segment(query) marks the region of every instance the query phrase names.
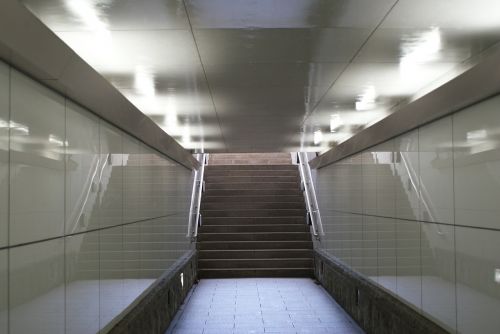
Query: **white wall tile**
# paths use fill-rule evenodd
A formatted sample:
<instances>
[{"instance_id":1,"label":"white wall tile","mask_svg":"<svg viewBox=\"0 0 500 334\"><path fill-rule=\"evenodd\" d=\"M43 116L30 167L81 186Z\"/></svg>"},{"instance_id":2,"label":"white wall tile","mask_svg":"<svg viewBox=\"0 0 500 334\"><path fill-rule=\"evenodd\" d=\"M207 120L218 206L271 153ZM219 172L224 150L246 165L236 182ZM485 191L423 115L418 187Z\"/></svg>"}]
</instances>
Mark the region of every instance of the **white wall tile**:
<instances>
[{"instance_id":1,"label":"white wall tile","mask_svg":"<svg viewBox=\"0 0 500 334\"><path fill-rule=\"evenodd\" d=\"M10 142L10 245L33 241L56 236L61 236L64 232L64 178L65 162L64 153L65 131L65 116L64 99L60 96L16 71L11 72L11 119Z\"/></svg>"},{"instance_id":2,"label":"white wall tile","mask_svg":"<svg viewBox=\"0 0 500 334\"><path fill-rule=\"evenodd\" d=\"M8 250L4 249L5 250L0 250L0 333L7 333L8 331L8 270Z\"/></svg>"},{"instance_id":3,"label":"white wall tile","mask_svg":"<svg viewBox=\"0 0 500 334\"><path fill-rule=\"evenodd\" d=\"M479 332L486 334L498 333L500 326L500 318L499 314L500 306L500 231L495 231L462 227L456 227L457 285L457 306L458 332L466 334Z\"/></svg>"},{"instance_id":4,"label":"white wall tile","mask_svg":"<svg viewBox=\"0 0 500 334\"><path fill-rule=\"evenodd\" d=\"M8 171L9 165L9 156L8 152L9 144L9 97L10 93L9 88L9 68L0 61L0 247L6 246L8 242L8 203L9 175Z\"/></svg>"},{"instance_id":5,"label":"white wall tile","mask_svg":"<svg viewBox=\"0 0 500 334\"><path fill-rule=\"evenodd\" d=\"M122 155L123 151L122 140L122 135L120 131L114 127L103 121L100 121L100 163L101 175L99 185L99 204L98 211L99 227L114 226L123 223L123 178Z\"/></svg>"},{"instance_id":6,"label":"white wall tile","mask_svg":"<svg viewBox=\"0 0 500 334\"><path fill-rule=\"evenodd\" d=\"M402 219L406 219L419 220L420 193L419 168L419 153L418 130L416 130L398 137L395 140L395 161L394 166L396 170L395 186L396 206L396 213L395 217Z\"/></svg>"},{"instance_id":7,"label":"white wall tile","mask_svg":"<svg viewBox=\"0 0 500 334\"><path fill-rule=\"evenodd\" d=\"M64 322L65 317L64 300L64 241L62 237L57 239L23 246L10 249L10 270L9 274L10 290L9 316L10 334L20 334L31 333L50 334L65 333Z\"/></svg>"},{"instance_id":8,"label":"white wall tile","mask_svg":"<svg viewBox=\"0 0 500 334\"><path fill-rule=\"evenodd\" d=\"M100 170L99 165L99 119L87 111L68 101L66 105L66 128L67 138L66 161L66 234L79 232L97 228L98 224L97 213L94 209L98 206L99 198L98 194Z\"/></svg>"},{"instance_id":9,"label":"white wall tile","mask_svg":"<svg viewBox=\"0 0 500 334\"><path fill-rule=\"evenodd\" d=\"M453 116L453 136L455 179L455 218L456 224L468 226L485 227L500 229L500 208L499 204L500 192L500 114L498 110L500 106L500 97L496 97L475 105Z\"/></svg>"},{"instance_id":10,"label":"white wall tile","mask_svg":"<svg viewBox=\"0 0 500 334\"><path fill-rule=\"evenodd\" d=\"M420 190L421 196L420 215L420 219L424 221L438 222L452 224L454 223L453 200L453 164L452 141L452 121L450 116L419 128L419 140Z\"/></svg>"},{"instance_id":11,"label":"white wall tile","mask_svg":"<svg viewBox=\"0 0 500 334\"><path fill-rule=\"evenodd\" d=\"M99 232L95 231L66 237L65 244L65 268L66 274L65 278L66 288L65 299L66 333L83 334L91 334L99 332Z\"/></svg>"},{"instance_id":12,"label":"white wall tile","mask_svg":"<svg viewBox=\"0 0 500 334\"><path fill-rule=\"evenodd\" d=\"M456 329L456 304L455 281L455 254L454 227L448 225L429 223L421 223L421 250L422 272L422 310L425 315L433 319L452 332Z\"/></svg>"}]
</instances>

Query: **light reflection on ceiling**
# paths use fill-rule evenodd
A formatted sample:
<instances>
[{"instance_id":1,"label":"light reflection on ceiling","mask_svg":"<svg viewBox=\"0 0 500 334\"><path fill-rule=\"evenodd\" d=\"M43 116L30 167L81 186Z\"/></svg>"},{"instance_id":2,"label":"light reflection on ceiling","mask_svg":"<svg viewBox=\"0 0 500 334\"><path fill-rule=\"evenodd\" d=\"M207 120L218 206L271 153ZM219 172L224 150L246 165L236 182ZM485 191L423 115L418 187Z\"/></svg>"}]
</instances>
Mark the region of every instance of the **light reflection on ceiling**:
<instances>
[{"instance_id":1,"label":"light reflection on ceiling","mask_svg":"<svg viewBox=\"0 0 500 334\"><path fill-rule=\"evenodd\" d=\"M500 41L500 1L496 0L398 0L143 0L21 0L26 6L86 61L113 84L132 103L187 149L212 152L325 151L382 119L408 103L436 88L474 65Z\"/></svg>"}]
</instances>

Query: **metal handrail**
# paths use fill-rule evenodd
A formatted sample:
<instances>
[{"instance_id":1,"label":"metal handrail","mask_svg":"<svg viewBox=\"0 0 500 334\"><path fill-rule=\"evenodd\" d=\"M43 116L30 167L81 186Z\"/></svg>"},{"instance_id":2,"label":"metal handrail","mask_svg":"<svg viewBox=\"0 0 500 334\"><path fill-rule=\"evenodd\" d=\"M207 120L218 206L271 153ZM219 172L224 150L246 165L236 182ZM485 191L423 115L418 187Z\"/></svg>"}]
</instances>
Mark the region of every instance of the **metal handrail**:
<instances>
[{"instance_id":1,"label":"metal handrail","mask_svg":"<svg viewBox=\"0 0 500 334\"><path fill-rule=\"evenodd\" d=\"M200 166L198 170L195 170L191 201L189 216L188 229L187 237L191 238L191 242L195 241L197 237L198 232L198 228L202 222L202 216L200 212L201 202L201 198L205 188L204 171L207 159L208 154L201 154L196 154L196 159L200 162Z\"/></svg>"},{"instance_id":2,"label":"metal handrail","mask_svg":"<svg viewBox=\"0 0 500 334\"><path fill-rule=\"evenodd\" d=\"M311 222L312 232L315 238L319 240L322 235L324 235L322 227L321 217L319 208L317 202L317 198L315 192L314 185L312 181L312 176L307 157L305 156L305 152L297 152L297 154L299 165L299 169L301 180L301 185L303 186L304 198L305 198L307 214Z\"/></svg>"}]
</instances>

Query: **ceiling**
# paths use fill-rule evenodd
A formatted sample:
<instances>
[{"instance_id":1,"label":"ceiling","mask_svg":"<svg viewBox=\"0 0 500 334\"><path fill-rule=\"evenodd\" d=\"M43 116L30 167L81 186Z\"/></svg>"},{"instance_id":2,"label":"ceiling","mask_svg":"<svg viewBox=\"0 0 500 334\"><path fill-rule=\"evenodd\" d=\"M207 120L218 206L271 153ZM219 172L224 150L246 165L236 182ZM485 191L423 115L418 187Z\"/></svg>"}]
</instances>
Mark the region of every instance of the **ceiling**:
<instances>
[{"instance_id":1,"label":"ceiling","mask_svg":"<svg viewBox=\"0 0 500 334\"><path fill-rule=\"evenodd\" d=\"M325 151L456 76L479 61L500 41L500 0L172 0L21 0L31 11L136 106L187 149L211 152Z\"/></svg>"}]
</instances>

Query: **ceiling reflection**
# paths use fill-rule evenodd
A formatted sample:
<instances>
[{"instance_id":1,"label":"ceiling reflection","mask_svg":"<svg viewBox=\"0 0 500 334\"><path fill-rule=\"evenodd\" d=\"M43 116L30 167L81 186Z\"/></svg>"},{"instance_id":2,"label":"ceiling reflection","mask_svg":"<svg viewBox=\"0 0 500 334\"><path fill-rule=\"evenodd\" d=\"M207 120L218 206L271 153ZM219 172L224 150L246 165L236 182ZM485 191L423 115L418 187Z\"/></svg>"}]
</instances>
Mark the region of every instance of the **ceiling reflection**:
<instances>
[{"instance_id":1,"label":"ceiling reflection","mask_svg":"<svg viewBox=\"0 0 500 334\"><path fill-rule=\"evenodd\" d=\"M21 0L26 6L87 62L107 79L133 104L187 149L214 152L268 152L296 150L326 151L470 68L500 42L500 2L496 0L462 0L446 1L420 0L169 0Z\"/></svg>"}]
</instances>

